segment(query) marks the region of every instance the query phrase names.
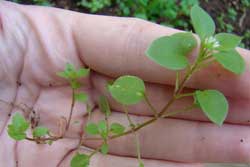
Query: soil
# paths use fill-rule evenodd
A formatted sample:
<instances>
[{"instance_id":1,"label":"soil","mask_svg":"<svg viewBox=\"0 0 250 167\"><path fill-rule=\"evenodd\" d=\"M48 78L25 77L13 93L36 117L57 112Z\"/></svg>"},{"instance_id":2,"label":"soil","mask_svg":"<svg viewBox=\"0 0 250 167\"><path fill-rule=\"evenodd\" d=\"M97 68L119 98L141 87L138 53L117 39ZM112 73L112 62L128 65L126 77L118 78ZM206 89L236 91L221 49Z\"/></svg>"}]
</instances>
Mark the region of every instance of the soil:
<instances>
[{"instance_id":1,"label":"soil","mask_svg":"<svg viewBox=\"0 0 250 167\"><path fill-rule=\"evenodd\" d=\"M225 27L221 26L221 24L230 26L232 26L232 32L239 35L243 37L243 42L245 46L243 47L250 49L250 7L245 7L241 2L241 0L200 0L200 4L214 19L216 23L217 27L217 32L219 32L224 31L222 32L228 31ZM90 13L91 12L87 9L83 7L78 6L77 3L81 0L50 0L54 5L56 7L62 8L75 11L86 13ZM109 15L113 16L116 15L117 6L112 6L108 8L105 8L96 14ZM235 20L228 17L228 10L229 8L233 8L237 13ZM22 3L27 4L32 4L34 0L21 0ZM222 15L226 16L223 19L222 23L218 22L218 18ZM160 18L159 17L159 22L164 19ZM186 18L188 23L189 19L189 18ZM247 32L248 30L248 34L247 36Z\"/></svg>"}]
</instances>

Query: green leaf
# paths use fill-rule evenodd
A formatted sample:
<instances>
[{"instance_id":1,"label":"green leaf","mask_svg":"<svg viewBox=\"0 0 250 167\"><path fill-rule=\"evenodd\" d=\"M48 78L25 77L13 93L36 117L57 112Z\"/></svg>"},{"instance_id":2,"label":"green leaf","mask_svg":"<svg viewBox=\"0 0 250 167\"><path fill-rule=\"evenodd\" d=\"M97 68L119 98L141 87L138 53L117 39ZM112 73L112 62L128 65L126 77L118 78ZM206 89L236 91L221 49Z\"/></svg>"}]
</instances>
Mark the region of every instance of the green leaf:
<instances>
[{"instance_id":1,"label":"green leaf","mask_svg":"<svg viewBox=\"0 0 250 167\"><path fill-rule=\"evenodd\" d=\"M60 77L67 79L69 79L68 74L67 76L67 72L66 74L63 70L63 72L59 72L56 74Z\"/></svg>"},{"instance_id":2,"label":"green leaf","mask_svg":"<svg viewBox=\"0 0 250 167\"><path fill-rule=\"evenodd\" d=\"M8 133L10 137L16 140L22 140L26 138L26 133L25 133L28 128L29 128L29 124L25 119L20 113L17 113L13 116L11 124L8 125Z\"/></svg>"},{"instance_id":3,"label":"green leaf","mask_svg":"<svg viewBox=\"0 0 250 167\"><path fill-rule=\"evenodd\" d=\"M36 127L33 131L33 133L32 133L34 137L39 137L46 136L47 135L49 131L48 128L44 127Z\"/></svg>"},{"instance_id":4,"label":"green leaf","mask_svg":"<svg viewBox=\"0 0 250 167\"><path fill-rule=\"evenodd\" d=\"M175 70L179 70L183 69L187 67L189 63L187 57L188 53L192 51L197 45L197 42L192 33L177 33L173 35L161 37L155 40L149 47L146 52L146 55L152 60L158 64L168 69Z\"/></svg>"},{"instance_id":5,"label":"green leaf","mask_svg":"<svg viewBox=\"0 0 250 167\"><path fill-rule=\"evenodd\" d=\"M106 155L108 153L109 149L109 147L107 143L104 143L101 147L101 153Z\"/></svg>"},{"instance_id":6,"label":"green leaf","mask_svg":"<svg viewBox=\"0 0 250 167\"><path fill-rule=\"evenodd\" d=\"M218 33L220 34L216 34L215 37L219 43L221 45L218 48L218 50L229 50L233 49L239 45L241 41L242 38L236 35L227 33Z\"/></svg>"},{"instance_id":7,"label":"green leaf","mask_svg":"<svg viewBox=\"0 0 250 167\"><path fill-rule=\"evenodd\" d=\"M70 79L70 80L74 80L78 79L82 77L86 77L89 73L90 70L89 69L81 68L78 70L77 71L75 67L74 66L74 65L67 63L65 67L64 71L60 72L57 73L57 75L63 78Z\"/></svg>"},{"instance_id":8,"label":"green leaf","mask_svg":"<svg viewBox=\"0 0 250 167\"><path fill-rule=\"evenodd\" d=\"M67 63L65 67L64 73L66 73L64 74L68 76L68 79L73 79L71 80L77 79L77 72L73 64L71 64Z\"/></svg>"},{"instance_id":9,"label":"green leaf","mask_svg":"<svg viewBox=\"0 0 250 167\"><path fill-rule=\"evenodd\" d=\"M122 125L118 123L112 123L110 129L112 133L117 134L121 134L125 131L125 127Z\"/></svg>"},{"instance_id":10,"label":"green leaf","mask_svg":"<svg viewBox=\"0 0 250 167\"><path fill-rule=\"evenodd\" d=\"M204 41L205 38L212 36L215 32L215 24L213 20L206 11L205 11L197 5L196 5L192 7L191 12L191 20L196 33L197 33L202 41Z\"/></svg>"},{"instance_id":11,"label":"green leaf","mask_svg":"<svg viewBox=\"0 0 250 167\"><path fill-rule=\"evenodd\" d=\"M228 103L226 99L222 93L216 90L205 90L203 91L196 91L195 94L197 100L202 110L209 119L213 122L218 125L222 125L227 115L228 111Z\"/></svg>"},{"instance_id":12,"label":"green leaf","mask_svg":"<svg viewBox=\"0 0 250 167\"><path fill-rule=\"evenodd\" d=\"M139 167L144 167L143 161L142 163L140 160L139 165Z\"/></svg>"},{"instance_id":13,"label":"green leaf","mask_svg":"<svg viewBox=\"0 0 250 167\"><path fill-rule=\"evenodd\" d=\"M97 127L98 125L99 132L106 132L107 130L107 125L105 120L101 120L99 121Z\"/></svg>"},{"instance_id":14,"label":"green leaf","mask_svg":"<svg viewBox=\"0 0 250 167\"><path fill-rule=\"evenodd\" d=\"M95 135L99 134L98 126L94 123L88 123L85 127L86 134L87 133L91 135Z\"/></svg>"},{"instance_id":15,"label":"green leaf","mask_svg":"<svg viewBox=\"0 0 250 167\"><path fill-rule=\"evenodd\" d=\"M25 132L21 132L16 130L13 125L8 125L8 135L13 139L18 141L22 140L26 138L26 133Z\"/></svg>"},{"instance_id":16,"label":"green leaf","mask_svg":"<svg viewBox=\"0 0 250 167\"><path fill-rule=\"evenodd\" d=\"M72 89L79 89L81 86L81 84L76 80L71 80L70 83Z\"/></svg>"},{"instance_id":17,"label":"green leaf","mask_svg":"<svg viewBox=\"0 0 250 167\"><path fill-rule=\"evenodd\" d=\"M74 96L75 100L82 102L86 102L88 98L87 94L86 94L82 92L80 93L75 93Z\"/></svg>"},{"instance_id":18,"label":"green leaf","mask_svg":"<svg viewBox=\"0 0 250 167\"><path fill-rule=\"evenodd\" d=\"M85 77L89 75L90 69L80 68L77 72L77 77L80 78Z\"/></svg>"},{"instance_id":19,"label":"green leaf","mask_svg":"<svg viewBox=\"0 0 250 167\"><path fill-rule=\"evenodd\" d=\"M117 101L122 104L129 105L135 104L139 102L144 99L145 87L143 80L135 76L131 76L127 75L126 76L122 76L117 79L113 84L114 85L109 86L109 91L110 91L113 98Z\"/></svg>"},{"instance_id":20,"label":"green leaf","mask_svg":"<svg viewBox=\"0 0 250 167\"><path fill-rule=\"evenodd\" d=\"M98 126L99 132L104 139L107 138L108 134L108 132L107 125L105 120L102 120L98 122Z\"/></svg>"},{"instance_id":21,"label":"green leaf","mask_svg":"<svg viewBox=\"0 0 250 167\"><path fill-rule=\"evenodd\" d=\"M67 63L65 67L65 72L67 72L69 74L76 71L76 70L73 64Z\"/></svg>"},{"instance_id":22,"label":"green leaf","mask_svg":"<svg viewBox=\"0 0 250 167\"><path fill-rule=\"evenodd\" d=\"M90 162L90 159L88 155L78 153L75 155L74 156L71 161L70 164L71 167L88 167Z\"/></svg>"},{"instance_id":23,"label":"green leaf","mask_svg":"<svg viewBox=\"0 0 250 167\"><path fill-rule=\"evenodd\" d=\"M111 112L109 104L107 98L104 96L100 96L98 102L99 107L102 112L107 116L110 116L111 114Z\"/></svg>"},{"instance_id":24,"label":"green leaf","mask_svg":"<svg viewBox=\"0 0 250 167\"><path fill-rule=\"evenodd\" d=\"M236 74L242 74L245 70L245 62L244 60L239 53L235 50L230 50L226 51L222 51L214 54L213 55L218 62L225 68L230 71Z\"/></svg>"}]
</instances>

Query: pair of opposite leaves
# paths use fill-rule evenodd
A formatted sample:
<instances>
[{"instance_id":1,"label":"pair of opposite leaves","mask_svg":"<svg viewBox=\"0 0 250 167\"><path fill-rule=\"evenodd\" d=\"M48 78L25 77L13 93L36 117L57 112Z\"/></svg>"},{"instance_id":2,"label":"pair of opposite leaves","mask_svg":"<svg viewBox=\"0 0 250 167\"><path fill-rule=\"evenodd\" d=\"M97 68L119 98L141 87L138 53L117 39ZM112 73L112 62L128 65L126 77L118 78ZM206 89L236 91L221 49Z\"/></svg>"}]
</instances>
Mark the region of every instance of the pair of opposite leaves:
<instances>
[{"instance_id":1,"label":"pair of opposite leaves","mask_svg":"<svg viewBox=\"0 0 250 167\"><path fill-rule=\"evenodd\" d=\"M202 9L198 6L194 6L191 10L191 18L195 31L199 36L202 46L211 51L213 58L225 68L230 71L236 74L241 74L245 69L245 63L243 59L235 49L242 39L234 34L221 33L214 35L215 31L215 24L211 17ZM185 33L181 32L170 36L161 37L152 42L146 53L149 58L158 64L168 69L175 70L181 70L186 68L189 64L189 62L186 56L197 46L197 42L192 33ZM195 101L209 119L217 125L221 125L224 121L228 112L228 102L222 93L216 90L206 90L202 91L196 91L194 94ZM112 96L120 103L124 105L128 105L135 104L145 98L145 87L143 82L140 78L133 76L122 76L115 81L109 88ZM220 44L216 48L210 47L214 45L205 42L207 39L212 37Z\"/></svg>"}]
</instances>

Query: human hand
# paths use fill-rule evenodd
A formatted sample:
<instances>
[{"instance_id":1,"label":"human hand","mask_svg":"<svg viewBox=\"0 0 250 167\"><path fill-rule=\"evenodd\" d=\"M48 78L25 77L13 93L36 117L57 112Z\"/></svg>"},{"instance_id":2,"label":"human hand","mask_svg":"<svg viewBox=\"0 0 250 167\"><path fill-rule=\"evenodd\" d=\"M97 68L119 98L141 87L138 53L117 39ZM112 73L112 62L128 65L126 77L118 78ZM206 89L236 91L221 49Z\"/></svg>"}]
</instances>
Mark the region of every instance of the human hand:
<instances>
[{"instance_id":1,"label":"human hand","mask_svg":"<svg viewBox=\"0 0 250 167\"><path fill-rule=\"evenodd\" d=\"M40 117L39 125L44 125L54 132L58 132L58 123L61 117L68 117L71 100L71 91L67 83L56 75L57 71L62 71L66 63L71 63L77 66L89 66L93 71L88 78L82 81L85 85L84 90L90 97L90 103L95 106L98 95L107 94L104 87L107 80L126 74L137 75L147 81L147 92L150 99L157 109L161 109L172 93L175 75L172 71L165 70L146 58L144 53L149 44L157 37L173 34L175 30L137 19L87 15L63 10L31 6L23 6L1 1L0 6L1 22L0 31L0 54L1 58L0 75L0 99L17 104L24 104L33 108ZM250 74L249 67L249 52L240 48L239 51L246 60L247 68L246 72L240 76L236 76L222 69L216 64L211 66L196 74L188 84L188 89L203 88L214 88L218 89L228 96L230 104L230 111L225 125L218 127L208 122L206 118L198 110L178 115L174 118L161 120L139 131L142 148L141 147L142 156L145 160L145 167L167 166L185 166L183 163L170 163L177 162L249 162L250 130L248 126L250 117L248 99L250 98L249 79ZM1 112L0 159L2 166L41 166L69 166L69 162L78 144L82 127L86 122L87 113L84 104L77 104L74 111L72 124L64 139L55 142L52 146L38 145L29 141L16 142L9 138L6 127L9 123L10 119L9 115L21 110L1 102L0 107ZM137 165L134 143L131 135L110 141L110 155L106 156L98 155L93 158L90 167L111 166L129 167ZM137 123L149 118L152 114L145 104L140 104L129 108L132 117ZM128 124L121 112L121 107L110 98L110 102L113 112L111 119L124 124ZM95 148L101 143L86 141L80 150L87 153L87 148ZM192 100L187 98L176 103L173 109L188 105ZM101 115L95 107L93 114L93 120L101 119ZM80 121L79 125L73 122ZM193 163L186 166L195 166Z\"/></svg>"}]
</instances>

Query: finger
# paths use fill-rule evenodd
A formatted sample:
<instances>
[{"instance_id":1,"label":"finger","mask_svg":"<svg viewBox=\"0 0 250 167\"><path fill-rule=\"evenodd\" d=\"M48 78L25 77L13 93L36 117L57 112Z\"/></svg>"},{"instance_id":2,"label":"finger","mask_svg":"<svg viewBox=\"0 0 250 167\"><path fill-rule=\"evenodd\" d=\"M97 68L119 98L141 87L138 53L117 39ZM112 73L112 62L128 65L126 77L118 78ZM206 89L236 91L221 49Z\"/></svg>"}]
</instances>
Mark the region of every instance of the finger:
<instances>
[{"instance_id":1,"label":"finger","mask_svg":"<svg viewBox=\"0 0 250 167\"><path fill-rule=\"evenodd\" d=\"M227 97L229 104L229 112L225 122L239 124L249 124L250 122L249 117L250 119L250 111L249 113L250 106L248 100L238 98L238 97L233 98ZM146 86L146 94L149 100L156 110L160 112L173 95L174 87L166 85L149 83L147 81ZM101 94L106 96L108 99L112 109L118 111L123 112L123 107L112 98L106 87L108 81L113 80L113 78L108 77L101 75L97 73L92 73L92 78L93 86L99 91L96 93L95 100L97 104L98 99ZM196 108L188 112L180 113L172 117L179 118L191 120L208 121L207 117L202 113L200 109ZM140 115L153 115L154 113L150 108L144 100L138 104L134 105L128 107L129 112L133 114ZM184 109L186 107L191 106L194 102L193 97L185 97L185 98L177 100L169 109L168 111L175 111ZM183 92L192 92L195 90L186 88Z\"/></svg>"},{"instance_id":2,"label":"finger","mask_svg":"<svg viewBox=\"0 0 250 167\"><path fill-rule=\"evenodd\" d=\"M175 72L168 70L166 70L147 58L145 55L145 51L151 42L158 37L166 35L170 35L179 31L174 29L165 27L137 19L99 16L93 15L80 15L80 13L76 23L78 25L73 27L74 31L81 55L85 63L94 70L107 75L115 77L125 74L131 74L139 76L147 81L173 85L175 80ZM215 64L199 72L188 82L187 87L203 89L208 88L219 89L229 96L250 97L250 91L249 87L250 83L250 71L249 67L250 63L249 51L242 49L238 49L246 61L246 72L240 76L236 76L222 69L220 65ZM197 50L192 53L192 57L196 56Z\"/></svg>"},{"instance_id":3,"label":"finger","mask_svg":"<svg viewBox=\"0 0 250 167\"><path fill-rule=\"evenodd\" d=\"M117 167L115 166L124 167L134 167L138 166L138 161L136 158L124 157L113 155L103 155L99 153L95 155L91 158L91 159L89 167ZM204 165L198 164L186 164L176 163L158 160L143 159L143 164L144 162L145 167L187 167L201 167ZM72 157L75 153L76 152L72 152L65 160L62 164L61 166L70 166L70 162ZM80 153L88 154L91 153L85 148L79 149Z\"/></svg>"},{"instance_id":4,"label":"finger","mask_svg":"<svg viewBox=\"0 0 250 167\"><path fill-rule=\"evenodd\" d=\"M145 127L138 131L141 145L141 151L142 157L147 158L160 159L172 161L187 162L249 162L250 160L249 152L250 144L250 129L248 126L244 126L227 124L221 127L208 123L174 119L161 119ZM134 137L132 134L109 141L110 153L127 156L136 156L136 148L134 142ZM125 115L118 113L113 113L110 119L113 122L118 122L124 125L128 125ZM135 124L144 122L144 121L149 119L149 117L141 117L130 115ZM100 143L94 141L88 140L84 143L90 147L97 147ZM98 111L93 116L93 122L97 121L103 117Z\"/></svg>"}]
</instances>

